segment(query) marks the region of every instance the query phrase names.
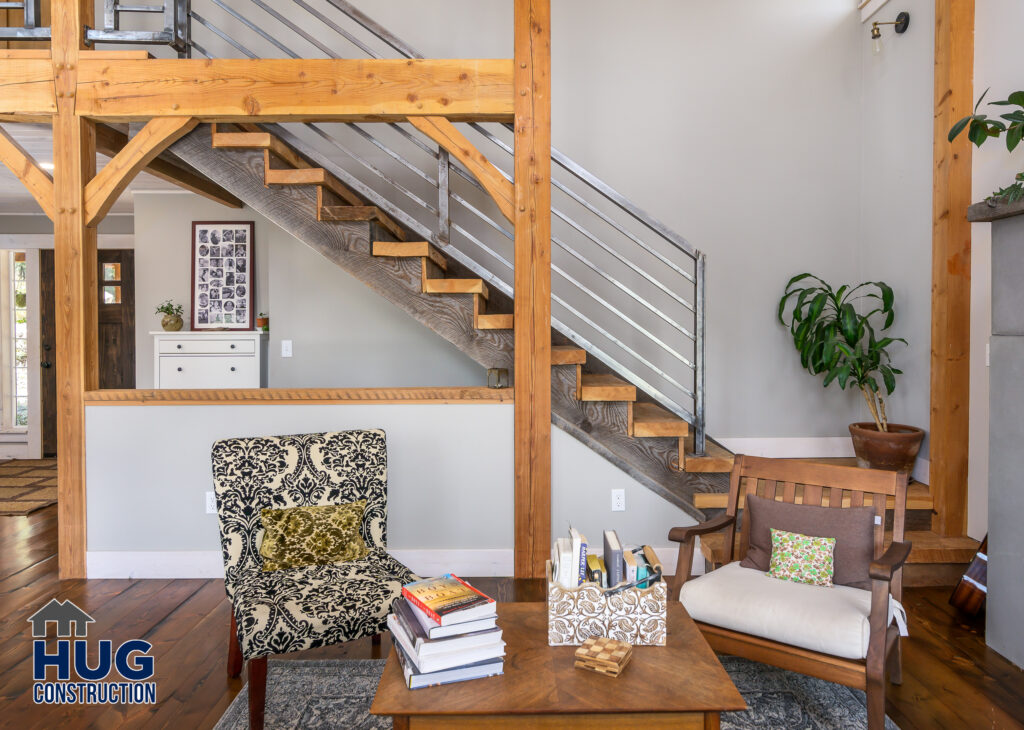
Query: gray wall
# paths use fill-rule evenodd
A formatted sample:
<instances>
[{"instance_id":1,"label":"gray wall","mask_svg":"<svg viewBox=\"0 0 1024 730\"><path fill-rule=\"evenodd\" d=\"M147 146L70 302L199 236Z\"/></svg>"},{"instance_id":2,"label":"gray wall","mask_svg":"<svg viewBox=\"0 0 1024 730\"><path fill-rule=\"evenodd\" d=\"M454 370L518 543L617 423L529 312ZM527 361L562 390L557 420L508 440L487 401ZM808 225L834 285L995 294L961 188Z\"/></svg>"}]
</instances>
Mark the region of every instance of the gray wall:
<instances>
[{"instance_id":1,"label":"gray wall","mask_svg":"<svg viewBox=\"0 0 1024 730\"><path fill-rule=\"evenodd\" d=\"M151 331L159 329L159 318L152 310L167 297L185 305L186 328L189 318L190 237L192 220L255 220L256 311L267 311L271 318L269 381L270 387L346 387L457 386L485 384L485 371L451 345L416 322L412 318L250 208L236 211L188 193L148 193L135 195L135 228L138 388L152 387L153 379ZM293 340L293 358L281 358L281 339Z\"/></svg>"},{"instance_id":2,"label":"gray wall","mask_svg":"<svg viewBox=\"0 0 1024 730\"><path fill-rule=\"evenodd\" d=\"M218 549L216 516L205 514L204 492L212 490L209 455L213 440L232 436L281 434L373 427L385 428L388 439L389 474L389 547L397 549L488 549L513 547L512 404L343 405L148 406L104 406L87 408L88 551L206 551ZM603 529L616 528L624 541L664 545L670 527L693 524L693 520L557 429L552 438L552 531L561 535L571 523L596 540ZM626 512L610 512L611 488L626 489Z\"/></svg>"}]
</instances>

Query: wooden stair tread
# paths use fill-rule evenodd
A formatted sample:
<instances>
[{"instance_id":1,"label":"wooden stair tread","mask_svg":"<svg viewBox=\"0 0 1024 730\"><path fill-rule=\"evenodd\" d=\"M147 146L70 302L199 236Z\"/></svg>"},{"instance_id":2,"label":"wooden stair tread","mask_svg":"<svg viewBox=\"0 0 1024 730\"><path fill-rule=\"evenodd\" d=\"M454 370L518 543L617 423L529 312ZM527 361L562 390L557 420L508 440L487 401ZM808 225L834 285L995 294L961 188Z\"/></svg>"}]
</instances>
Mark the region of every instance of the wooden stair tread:
<instances>
[{"instance_id":1,"label":"wooden stair tread","mask_svg":"<svg viewBox=\"0 0 1024 730\"><path fill-rule=\"evenodd\" d=\"M551 361L552 365L568 365L585 364L587 355L586 351L580 348L570 345L553 345L551 349Z\"/></svg>"},{"instance_id":2,"label":"wooden stair tread","mask_svg":"<svg viewBox=\"0 0 1024 730\"><path fill-rule=\"evenodd\" d=\"M486 299L490 294L482 279L474 278L461 279L457 278L430 278L423 281L423 293L440 294L478 294Z\"/></svg>"},{"instance_id":3,"label":"wooden stair tread","mask_svg":"<svg viewBox=\"0 0 1024 730\"><path fill-rule=\"evenodd\" d=\"M907 510L933 510L933 502L928 485L913 481L908 488ZM728 495L724 493L701 493L695 495L694 504L700 510L714 509L723 509L727 508ZM803 495L802 489L798 489L796 499L797 504L802 504ZM829 506L829 494L822 494L822 506ZM872 495L864 494L864 505L872 505ZM887 497L887 508L892 509L894 502L894 497ZM741 494L739 504L741 510L745 503L745 494ZM845 496L844 501L845 506L849 504L849 497Z\"/></svg>"},{"instance_id":4,"label":"wooden stair tread","mask_svg":"<svg viewBox=\"0 0 1024 730\"><path fill-rule=\"evenodd\" d=\"M514 329L514 314L479 314L476 319L476 329L489 330Z\"/></svg>"},{"instance_id":5,"label":"wooden stair tread","mask_svg":"<svg viewBox=\"0 0 1024 730\"><path fill-rule=\"evenodd\" d=\"M606 373L598 374L581 374L580 401L636 401L636 387L612 374Z\"/></svg>"},{"instance_id":6,"label":"wooden stair tread","mask_svg":"<svg viewBox=\"0 0 1024 730\"><path fill-rule=\"evenodd\" d=\"M324 168L312 167L304 168L290 168L276 169L270 168L265 170L265 184L270 185L319 185L333 193L350 205L359 206L363 205L363 200Z\"/></svg>"},{"instance_id":7,"label":"wooden stair tread","mask_svg":"<svg viewBox=\"0 0 1024 730\"><path fill-rule=\"evenodd\" d=\"M405 231L382 210L376 206L350 205L320 205L318 212L318 221L330 222L375 221L400 241L405 241ZM437 264L446 270L447 262ZM444 261L439 252L435 252L439 260Z\"/></svg>"},{"instance_id":8,"label":"wooden stair tread","mask_svg":"<svg viewBox=\"0 0 1024 730\"><path fill-rule=\"evenodd\" d=\"M656 404L647 402L637 402L632 405L632 437L685 437L689 435L689 423Z\"/></svg>"},{"instance_id":9,"label":"wooden stair tread","mask_svg":"<svg viewBox=\"0 0 1024 730\"><path fill-rule=\"evenodd\" d=\"M213 132L212 137L212 147L218 148L269 149L272 145L273 134L265 132Z\"/></svg>"},{"instance_id":10,"label":"wooden stair tread","mask_svg":"<svg viewBox=\"0 0 1024 730\"><path fill-rule=\"evenodd\" d=\"M710 440L706 440L705 456L697 456L691 453L687 453L685 459L685 471L693 473L716 473L731 472L735 456L731 452Z\"/></svg>"},{"instance_id":11,"label":"wooden stair tread","mask_svg":"<svg viewBox=\"0 0 1024 730\"><path fill-rule=\"evenodd\" d=\"M424 241L401 242L383 241L374 241L372 245L373 256L388 257L403 257L428 258L443 270L447 270L447 260L437 249L428 242Z\"/></svg>"},{"instance_id":12,"label":"wooden stair tread","mask_svg":"<svg viewBox=\"0 0 1024 730\"><path fill-rule=\"evenodd\" d=\"M942 537L931 531L907 531L904 538L913 545L907 564L934 564L957 563L968 564L981 543L968 537ZM725 533L719 532L706 535L700 537L702 554L710 562L718 566L724 561ZM892 542L891 532L887 531L885 537L885 545ZM740 537L739 530L736 530L735 546L738 550Z\"/></svg>"}]
</instances>

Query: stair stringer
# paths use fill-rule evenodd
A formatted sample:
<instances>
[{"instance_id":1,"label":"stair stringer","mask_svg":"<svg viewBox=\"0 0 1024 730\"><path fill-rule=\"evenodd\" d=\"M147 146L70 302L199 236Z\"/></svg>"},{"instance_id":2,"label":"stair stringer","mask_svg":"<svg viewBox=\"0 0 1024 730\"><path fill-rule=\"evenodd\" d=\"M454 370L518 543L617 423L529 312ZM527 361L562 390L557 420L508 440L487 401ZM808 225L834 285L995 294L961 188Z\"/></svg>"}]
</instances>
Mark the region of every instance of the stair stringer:
<instances>
[{"instance_id":1,"label":"stair stringer","mask_svg":"<svg viewBox=\"0 0 1024 730\"><path fill-rule=\"evenodd\" d=\"M297 186L265 187L263 180L263 154L257 150L212 148L209 125L201 125L170 147L171 152L229 191L252 208L342 268L460 350L483 367L513 369L513 333L509 330L478 330L473 327L473 297L424 294L421 290L420 260L413 258L372 257L372 241L391 238L377 224L322 222L316 220L316 197L313 188ZM678 472L668 466L678 447L678 438L633 438L627 434L625 402L582 402L575 399L575 366L557 366L552 368L552 422L655 493L696 519L703 520L706 515L692 504L697 492L721 492L728 488L728 475ZM609 368L588 354L588 371L611 372ZM500 302L510 311L508 298L492 290L492 304ZM569 344L567 339L552 329L553 344ZM450 261L449 276L459 276L460 265Z\"/></svg>"}]
</instances>

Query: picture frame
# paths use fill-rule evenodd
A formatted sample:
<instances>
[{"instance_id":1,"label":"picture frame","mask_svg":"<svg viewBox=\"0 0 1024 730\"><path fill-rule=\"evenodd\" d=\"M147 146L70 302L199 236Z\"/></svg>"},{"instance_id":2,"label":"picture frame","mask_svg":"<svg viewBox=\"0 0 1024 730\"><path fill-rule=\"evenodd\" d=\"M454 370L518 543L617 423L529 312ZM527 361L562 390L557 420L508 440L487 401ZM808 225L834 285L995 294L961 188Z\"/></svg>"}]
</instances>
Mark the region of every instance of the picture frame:
<instances>
[{"instance_id":1,"label":"picture frame","mask_svg":"<svg viewBox=\"0 0 1024 730\"><path fill-rule=\"evenodd\" d=\"M255 329L254 221L192 221L190 324L192 330L207 330L250 331Z\"/></svg>"}]
</instances>

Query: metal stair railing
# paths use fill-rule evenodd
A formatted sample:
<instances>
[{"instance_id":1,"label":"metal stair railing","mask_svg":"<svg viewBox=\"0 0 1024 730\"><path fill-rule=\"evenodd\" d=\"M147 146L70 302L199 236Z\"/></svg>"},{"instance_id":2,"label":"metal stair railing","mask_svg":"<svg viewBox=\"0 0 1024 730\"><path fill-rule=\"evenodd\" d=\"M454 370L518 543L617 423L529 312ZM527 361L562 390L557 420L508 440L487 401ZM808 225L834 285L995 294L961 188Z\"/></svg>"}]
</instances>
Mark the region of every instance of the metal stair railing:
<instances>
[{"instance_id":1,"label":"metal stair railing","mask_svg":"<svg viewBox=\"0 0 1024 730\"><path fill-rule=\"evenodd\" d=\"M556 330L591 353L670 411L693 424L695 453L705 453L705 254L560 151L552 149L553 169L569 176L551 179L561 204L552 203L552 325ZM351 124L292 123L265 126L300 153L324 167L355 192L480 276L492 287L512 297L511 230L474 177L415 129L399 123ZM188 13L187 51L207 57L316 57L343 58L335 48L344 41L371 58L384 58L388 48L410 59L424 56L345 0L193 0ZM510 181L511 125L461 124ZM362 38L359 30L345 27L348 20L370 35ZM573 217L567 205L583 210ZM613 315L609 321L599 311Z\"/></svg>"},{"instance_id":2,"label":"metal stair railing","mask_svg":"<svg viewBox=\"0 0 1024 730\"><path fill-rule=\"evenodd\" d=\"M5 0L0 3L0 10L19 10L23 12L23 24L19 27L0 27L0 41L48 41L51 37L51 27L41 27L41 0Z\"/></svg>"}]
</instances>

